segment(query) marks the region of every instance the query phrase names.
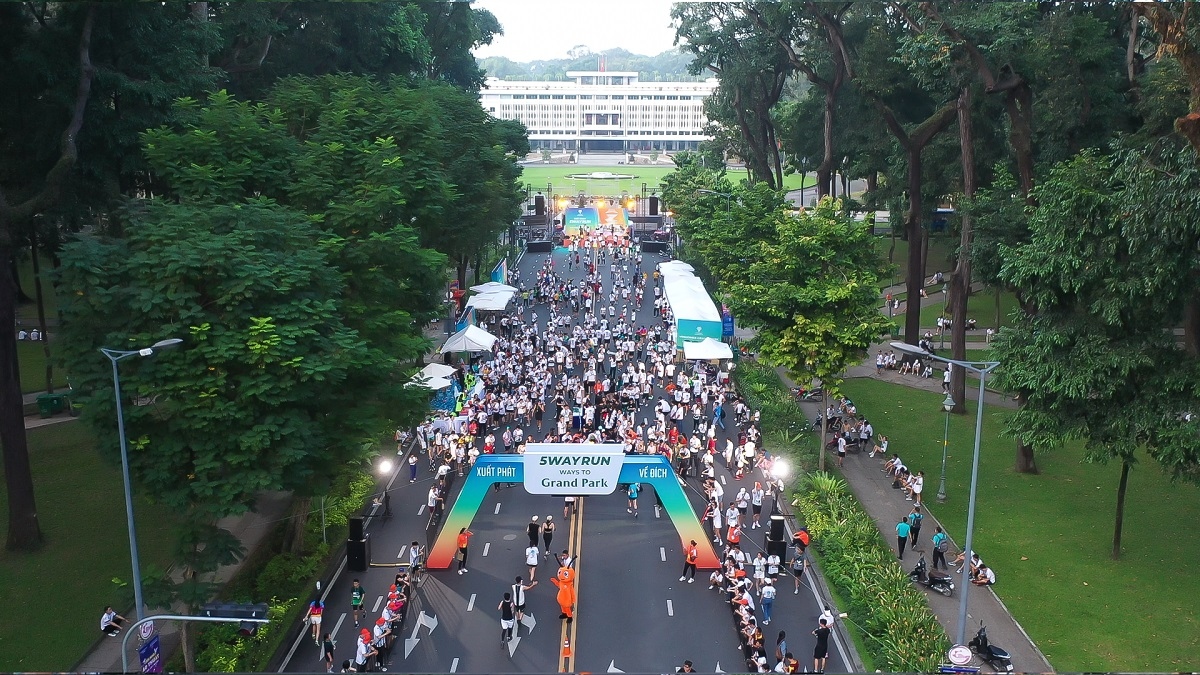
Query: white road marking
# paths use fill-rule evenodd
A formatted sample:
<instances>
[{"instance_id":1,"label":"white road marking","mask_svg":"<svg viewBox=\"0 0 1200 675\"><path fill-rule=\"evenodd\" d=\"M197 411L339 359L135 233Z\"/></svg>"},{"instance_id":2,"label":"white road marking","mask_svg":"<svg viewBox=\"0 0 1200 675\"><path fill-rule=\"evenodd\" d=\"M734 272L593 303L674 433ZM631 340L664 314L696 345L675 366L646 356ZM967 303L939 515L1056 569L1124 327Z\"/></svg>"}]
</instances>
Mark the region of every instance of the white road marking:
<instances>
[{"instance_id":1,"label":"white road marking","mask_svg":"<svg viewBox=\"0 0 1200 675\"><path fill-rule=\"evenodd\" d=\"M451 673L456 673L457 668L459 663L459 658L453 658L449 671Z\"/></svg>"},{"instance_id":2,"label":"white road marking","mask_svg":"<svg viewBox=\"0 0 1200 675\"><path fill-rule=\"evenodd\" d=\"M466 610L467 612L473 611L473 607L476 600L477 594L471 594Z\"/></svg>"},{"instance_id":3,"label":"white road marking","mask_svg":"<svg viewBox=\"0 0 1200 675\"><path fill-rule=\"evenodd\" d=\"M720 479L722 483L722 485L727 485L726 477L723 473L720 477Z\"/></svg>"},{"instance_id":4,"label":"white road marking","mask_svg":"<svg viewBox=\"0 0 1200 675\"><path fill-rule=\"evenodd\" d=\"M673 605L672 600L668 599L666 601L668 616L674 616L673 609Z\"/></svg>"},{"instance_id":5,"label":"white road marking","mask_svg":"<svg viewBox=\"0 0 1200 675\"><path fill-rule=\"evenodd\" d=\"M337 634L339 629L343 622L346 617L346 613L342 613L337 621L334 626L333 630L330 634L331 639L336 639Z\"/></svg>"},{"instance_id":6,"label":"white road marking","mask_svg":"<svg viewBox=\"0 0 1200 675\"><path fill-rule=\"evenodd\" d=\"M666 558L665 547L660 547L660 557L662 562L666 562Z\"/></svg>"},{"instance_id":7,"label":"white road marking","mask_svg":"<svg viewBox=\"0 0 1200 675\"><path fill-rule=\"evenodd\" d=\"M482 555L482 556L487 557L490 549L490 542L488 542L484 544Z\"/></svg>"},{"instance_id":8,"label":"white road marking","mask_svg":"<svg viewBox=\"0 0 1200 675\"><path fill-rule=\"evenodd\" d=\"M406 547L406 549L402 549L397 555L397 559L400 559L404 554L407 549Z\"/></svg>"},{"instance_id":9,"label":"white road marking","mask_svg":"<svg viewBox=\"0 0 1200 675\"><path fill-rule=\"evenodd\" d=\"M498 515L501 509L501 503L497 502L494 512L495 515Z\"/></svg>"},{"instance_id":10,"label":"white road marking","mask_svg":"<svg viewBox=\"0 0 1200 675\"><path fill-rule=\"evenodd\" d=\"M385 596L380 595L375 602L372 611L373 613L379 611L379 608Z\"/></svg>"},{"instance_id":11,"label":"white road marking","mask_svg":"<svg viewBox=\"0 0 1200 675\"><path fill-rule=\"evenodd\" d=\"M418 516L422 515L426 506L425 504L422 504L419 509L417 513Z\"/></svg>"}]
</instances>

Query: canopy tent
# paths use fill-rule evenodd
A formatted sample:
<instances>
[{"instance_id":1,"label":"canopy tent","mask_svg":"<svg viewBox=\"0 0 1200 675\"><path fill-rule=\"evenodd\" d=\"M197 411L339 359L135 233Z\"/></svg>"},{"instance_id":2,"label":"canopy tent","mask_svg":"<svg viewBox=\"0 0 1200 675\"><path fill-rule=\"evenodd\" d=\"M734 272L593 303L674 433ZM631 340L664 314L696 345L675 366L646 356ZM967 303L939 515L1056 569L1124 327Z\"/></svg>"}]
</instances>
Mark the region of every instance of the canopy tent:
<instances>
[{"instance_id":1,"label":"canopy tent","mask_svg":"<svg viewBox=\"0 0 1200 675\"><path fill-rule=\"evenodd\" d=\"M466 303L466 307L473 307L479 311L499 311L505 309L514 296L514 292L510 291L484 293L470 297Z\"/></svg>"},{"instance_id":2,"label":"canopy tent","mask_svg":"<svg viewBox=\"0 0 1200 675\"><path fill-rule=\"evenodd\" d=\"M729 345L709 337L697 342L684 342L683 349L685 358L691 360L710 360L729 359L733 358L732 350Z\"/></svg>"},{"instance_id":3,"label":"canopy tent","mask_svg":"<svg viewBox=\"0 0 1200 675\"><path fill-rule=\"evenodd\" d=\"M516 292L518 289L509 285L494 281L489 281L489 282L470 287L471 290L481 293L512 292Z\"/></svg>"},{"instance_id":4,"label":"canopy tent","mask_svg":"<svg viewBox=\"0 0 1200 675\"><path fill-rule=\"evenodd\" d=\"M451 380L440 377L425 377L419 374L413 380L405 384L404 387L419 386L424 386L432 390L437 391L449 387L453 384Z\"/></svg>"},{"instance_id":5,"label":"canopy tent","mask_svg":"<svg viewBox=\"0 0 1200 675\"><path fill-rule=\"evenodd\" d=\"M434 378L448 378L456 373L457 369L451 366L438 363L430 363L423 368L417 377Z\"/></svg>"},{"instance_id":6,"label":"canopy tent","mask_svg":"<svg viewBox=\"0 0 1200 675\"><path fill-rule=\"evenodd\" d=\"M675 318L676 347L682 349L686 342L698 342L708 338L714 338L718 340L722 337L722 316L705 289L702 281L687 271L676 268L663 276L664 295Z\"/></svg>"},{"instance_id":7,"label":"canopy tent","mask_svg":"<svg viewBox=\"0 0 1200 675\"><path fill-rule=\"evenodd\" d=\"M460 352L477 352L490 350L495 343L497 338L483 329L473 325L469 325L451 336L441 348L441 353Z\"/></svg>"},{"instance_id":8,"label":"canopy tent","mask_svg":"<svg viewBox=\"0 0 1200 675\"><path fill-rule=\"evenodd\" d=\"M690 274L694 272L694 267L686 262L676 260L659 263L658 268L662 274L683 273Z\"/></svg>"}]
</instances>

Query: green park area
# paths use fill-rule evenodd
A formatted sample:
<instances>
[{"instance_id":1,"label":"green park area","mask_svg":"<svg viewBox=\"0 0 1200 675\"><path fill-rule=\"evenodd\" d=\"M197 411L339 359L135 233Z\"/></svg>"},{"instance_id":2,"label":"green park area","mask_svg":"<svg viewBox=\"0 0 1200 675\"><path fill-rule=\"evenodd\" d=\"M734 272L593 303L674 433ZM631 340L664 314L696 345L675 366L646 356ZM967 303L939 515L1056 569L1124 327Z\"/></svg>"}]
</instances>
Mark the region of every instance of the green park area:
<instances>
[{"instance_id":1,"label":"green park area","mask_svg":"<svg viewBox=\"0 0 1200 675\"><path fill-rule=\"evenodd\" d=\"M1129 478L1121 560L1111 559L1119 466L1086 463L1082 443L1073 443L1038 456L1039 475L1018 474L1014 471L1015 443L1001 434L1008 409L985 408L979 477L974 548L997 574L996 592L1058 671L1112 671L1186 670L1195 665L1200 642L1200 580L1187 572L1200 556L1200 540L1193 535L1200 508L1196 487L1172 483L1152 461L1136 465ZM843 390L911 468L924 471L930 508L960 546L964 539L975 416L951 416L947 460L947 502L940 506L934 501L940 468L944 418L941 395L869 379L847 380ZM861 454L848 461L874 462Z\"/></svg>"},{"instance_id":2,"label":"green park area","mask_svg":"<svg viewBox=\"0 0 1200 675\"><path fill-rule=\"evenodd\" d=\"M550 194L576 195L582 193L590 195L618 196L623 194L640 195L644 182L648 190L658 191L661 180L675 168L670 165L608 165L604 166L564 165L524 165L520 180L535 192L544 191L550 186L554 186ZM568 177L574 174L589 174L603 172L632 177L615 179L579 178ZM798 174L784 176L787 190L800 189L802 176ZM729 176L735 180L746 175L741 170L729 169ZM805 181L805 185L813 185L814 177L810 174Z\"/></svg>"},{"instance_id":3,"label":"green park area","mask_svg":"<svg viewBox=\"0 0 1200 675\"><path fill-rule=\"evenodd\" d=\"M0 671L63 671L71 668L99 636L99 618L105 606L111 603L120 614L132 607L132 592L121 586L130 580L130 562L120 467L104 461L96 451L89 427L77 422L65 422L30 430L27 434L41 528L46 542L38 551L28 554L0 550L0 595L10 610L8 620L0 623ZM172 520L164 510L144 501L135 502L142 568L167 562L173 537ZM7 501L0 499L0 519L7 520Z\"/></svg>"}]
</instances>

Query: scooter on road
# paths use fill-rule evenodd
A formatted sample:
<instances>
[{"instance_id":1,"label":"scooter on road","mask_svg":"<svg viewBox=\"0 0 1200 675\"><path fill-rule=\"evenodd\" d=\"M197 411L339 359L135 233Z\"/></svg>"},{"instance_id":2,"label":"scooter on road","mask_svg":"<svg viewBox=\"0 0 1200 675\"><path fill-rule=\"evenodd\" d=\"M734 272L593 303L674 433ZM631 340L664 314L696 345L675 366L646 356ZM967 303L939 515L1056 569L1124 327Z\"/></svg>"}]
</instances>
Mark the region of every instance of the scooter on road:
<instances>
[{"instance_id":1,"label":"scooter on road","mask_svg":"<svg viewBox=\"0 0 1200 675\"><path fill-rule=\"evenodd\" d=\"M971 650L998 673L1013 673L1013 667L1010 654L1003 648L990 643L988 639L985 627L981 621L978 633L968 644Z\"/></svg>"},{"instance_id":2,"label":"scooter on road","mask_svg":"<svg viewBox=\"0 0 1200 675\"><path fill-rule=\"evenodd\" d=\"M910 578L919 584L938 592L947 597L951 595L954 589L954 584L951 575L935 570L929 570L924 556L921 556L916 566L909 574Z\"/></svg>"}]
</instances>

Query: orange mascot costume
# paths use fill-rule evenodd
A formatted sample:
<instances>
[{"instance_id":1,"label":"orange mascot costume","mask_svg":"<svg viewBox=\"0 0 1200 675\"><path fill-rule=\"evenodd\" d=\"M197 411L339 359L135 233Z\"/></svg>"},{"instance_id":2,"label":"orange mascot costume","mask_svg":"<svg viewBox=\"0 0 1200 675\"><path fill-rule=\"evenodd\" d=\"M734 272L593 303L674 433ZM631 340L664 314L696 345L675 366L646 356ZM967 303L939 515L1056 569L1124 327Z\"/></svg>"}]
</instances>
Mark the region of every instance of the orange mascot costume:
<instances>
[{"instance_id":1,"label":"orange mascot costume","mask_svg":"<svg viewBox=\"0 0 1200 675\"><path fill-rule=\"evenodd\" d=\"M575 586L575 571L569 567L561 567L555 576L550 581L559 588L556 598L561 610L560 619L564 618L569 622L573 621L573 610L576 598Z\"/></svg>"}]
</instances>

